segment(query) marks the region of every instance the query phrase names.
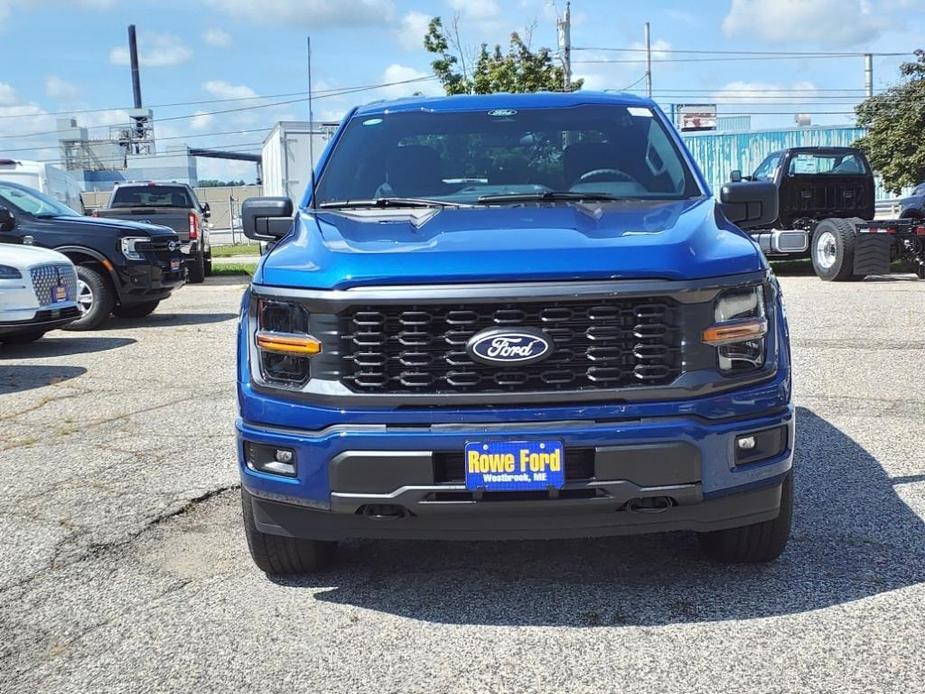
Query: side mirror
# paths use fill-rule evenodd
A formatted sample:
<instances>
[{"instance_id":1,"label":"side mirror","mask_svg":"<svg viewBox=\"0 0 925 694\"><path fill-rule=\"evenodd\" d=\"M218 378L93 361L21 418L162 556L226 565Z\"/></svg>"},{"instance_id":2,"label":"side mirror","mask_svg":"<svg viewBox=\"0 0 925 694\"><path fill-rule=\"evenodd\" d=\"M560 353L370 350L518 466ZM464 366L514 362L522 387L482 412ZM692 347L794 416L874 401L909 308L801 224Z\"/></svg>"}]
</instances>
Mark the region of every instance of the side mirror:
<instances>
[{"instance_id":1,"label":"side mirror","mask_svg":"<svg viewBox=\"0 0 925 694\"><path fill-rule=\"evenodd\" d=\"M737 183L742 181L742 175L741 170L733 170L730 174L730 182Z\"/></svg>"},{"instance_id":2,"label":"side mirror","mask_svg":"<svg viewBox=\"0 0 925 694\"><path fill-rule=\"evenodd\" d=\"M8 208L0 206L0 232L10 231L15 228L16 224L14 215L12 213Z\"/></svg>"},{"instance_id":3,"label":"side mirror","mask_svg":"<svg viewBox=\"0 0 925 694\"><path fill-rule=\"evenodd\" d=\"M244 200L241 209L241 216L243 232L250 239L261 241L275 241L284 236L290 231L293 222L292 218L294 209L292 202L288 197L261 197Z\"/></svg>"},{"instance_id":4,"label":"side mirror","mask_svg":"<svg viewBox=\"0 0 925 694\"><path fill-rule=\"evenodd\" d=\"M211 219L211 211L209 203L203 203L201 209L202 215L204 219Z\"/></svg>"},{"instance_id":5,"label":"side mirror","mask_svg":"<svg viewBox=\"0 0 925 694\"><path fill-rule=\"evenodd\" d=\"M723 213L729 221L743 228L755 228L769 225L777 219L778 213L778 194L777 187L771 182L735 182L723 185L720 194L720 203Z\"/></svg>"}]
</instances>

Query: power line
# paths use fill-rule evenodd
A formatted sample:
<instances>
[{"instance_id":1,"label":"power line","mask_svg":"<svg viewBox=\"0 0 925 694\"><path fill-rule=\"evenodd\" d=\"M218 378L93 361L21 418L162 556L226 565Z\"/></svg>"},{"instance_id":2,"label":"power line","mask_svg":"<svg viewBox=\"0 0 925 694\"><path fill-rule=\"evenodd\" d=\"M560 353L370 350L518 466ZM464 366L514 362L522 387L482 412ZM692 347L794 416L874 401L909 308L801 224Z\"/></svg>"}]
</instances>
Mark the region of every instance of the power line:
<instances>
[{"instance_id":1,"label":"power line","mask_svg":"<svg viewBox=\"0 0 925 694\"><path fill-rule=\"evenodd\" d=\"M195 113L156 119L155 123L184 120L207 115L216 115L237 112L248 111L277 106L303 102L308 100L307 95L300 98L228 109ZM332 97L374 90L386 87L436 80L436 76L426 76L404 80L370 85L365 85L332 90L318 96L314 96L315 99ZM0 135L0 139L27 138L59 134L59 130L47 131L12 135ZM122 122L96 125L87 127L88 130L117 127L126 127L133 124ZM303 91L298 94L305 94ZM33 114L33 116L43 114Z\"/></svg>"},{"instance_id":2,"label":"power line","mask_svg":"<svg viewBox=\"0 0 925 694\"><path fill-rule=\"evenodd\" d=\"M878 57L911 56L915 54L911 51L897 52L887 52L873 53L867 52L821 51L772 51L740 50L682 49L668 48L670 49L657 49L653 52L662 53L669 53L703 55L719 55L792 56L797 57L804 56L827 57L862 57L869 54ZM573 47L572 50L579 51L623 52L628 53L646 53L646 48L591 47Z\"/></svg>"},{"instance_id":3,"label":"power line","mask_svg":"<svg viewBox=\"0 0 925 694\"><path fill-rule=\"evenodd\" d=\"M855 58L859 56L852 54L831 54L829 55L810 55L778 56L774 55L762 56L718 57L696 58L651 58L652 63L691 63L724 62L761 61L825 59ZM647 62L645 58L633 59L607 59L573 60L573 64L643 64ZM656 48L655 53L665 53Z\"/></svg>"}]
</instances>

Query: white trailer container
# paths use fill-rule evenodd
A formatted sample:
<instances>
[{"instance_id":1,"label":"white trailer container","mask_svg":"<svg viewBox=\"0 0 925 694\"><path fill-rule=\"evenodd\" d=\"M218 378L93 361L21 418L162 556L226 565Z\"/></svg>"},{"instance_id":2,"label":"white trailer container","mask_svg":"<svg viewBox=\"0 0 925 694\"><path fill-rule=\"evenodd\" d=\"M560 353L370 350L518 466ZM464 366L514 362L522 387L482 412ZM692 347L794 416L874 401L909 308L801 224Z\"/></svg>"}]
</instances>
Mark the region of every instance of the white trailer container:
<instances>
[{"instance_id":1,"label":"white trailer container","mask_svg":"<svg viewBox=\"0 0 925 694\"><path fill-rule=\"evenodd\" d=\"M283 121L277 123L264 141L262 149L263 194L267 196L288 196L296 205L300 201L310 182L312 169L320 158L337 127L338 123L315 123L313 128L308 121Z\"/></svg>"},{"instance_id":2,"label":"white trailer container","mask_svg":"<svg viewBox=\"0 0 925 694\"><path fill-rule=\"evenodd\" d=\"M80 195L81 191L78 179L67 171L45 163L34 161L17 160L0 158L0 180L16 183L32 188L51 196L80 213L85 212Z\"/></svg>"}]
</instances>

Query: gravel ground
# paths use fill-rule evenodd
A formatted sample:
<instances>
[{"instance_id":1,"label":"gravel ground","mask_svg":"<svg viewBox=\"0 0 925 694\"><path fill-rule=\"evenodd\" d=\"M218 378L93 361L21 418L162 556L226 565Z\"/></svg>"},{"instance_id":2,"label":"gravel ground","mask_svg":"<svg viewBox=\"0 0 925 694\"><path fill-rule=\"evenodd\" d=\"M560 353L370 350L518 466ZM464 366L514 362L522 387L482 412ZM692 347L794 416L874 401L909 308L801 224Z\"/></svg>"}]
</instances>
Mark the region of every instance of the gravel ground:
<instances>
[{"instance_id":1,"label":"gravel ground","mask_svg":"<svg viewBox=\"0 0 925 694\"><path fill-rule=\"evenodd\" d=\"M310 691L317 692L784 692L925 691L925 470L920 449L925 400L920 371L925 347L924 283L899 279L828 285L808 276L782 279L792 329L799 417L796 527L788 550L778 562L765 567L726 567L705 562L689 534L547 543L463 543L352 542L345 545L335 568L310 579L273 582L253 568L245 548L240 522L232 427L235 412L233 330L241 285L226 280L186 287L147 320L113 320L106 330L89 334L57 333L34 346L0 349L0 636L0 692Z\"/></svg>"}]
</instances>

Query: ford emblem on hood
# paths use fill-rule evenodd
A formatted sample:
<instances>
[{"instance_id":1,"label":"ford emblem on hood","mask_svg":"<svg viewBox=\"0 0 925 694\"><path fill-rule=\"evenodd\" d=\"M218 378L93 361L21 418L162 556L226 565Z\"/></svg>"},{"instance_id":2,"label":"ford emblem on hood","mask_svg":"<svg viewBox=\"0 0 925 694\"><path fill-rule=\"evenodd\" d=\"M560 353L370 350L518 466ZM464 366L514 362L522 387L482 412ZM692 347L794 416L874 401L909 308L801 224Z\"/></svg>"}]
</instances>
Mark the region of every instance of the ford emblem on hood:
<instances>
[{"instance_id":1,"label":"ford emblem on hood","mask_svg":"<svg viewBox=\"0 0 925 694\"><path fill-rule=\"evenodd\" d=\"M474 360L487 364L526 364L539 361L549 356L554 348L551 338L540 330L529 328L490 328L476 333L467 344L467 351Z\"/></svg>"}]
</instances>

